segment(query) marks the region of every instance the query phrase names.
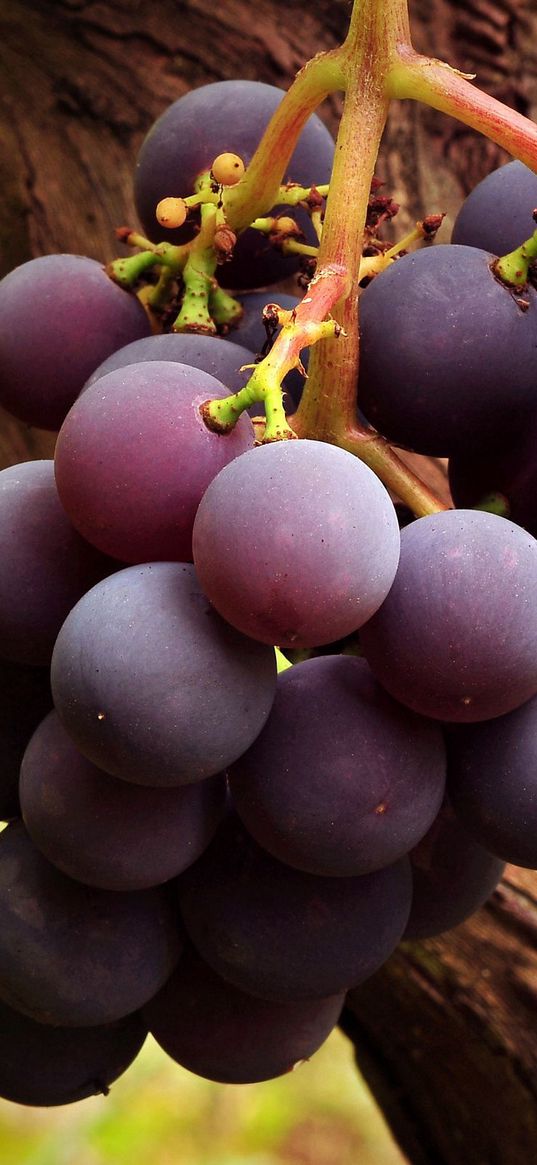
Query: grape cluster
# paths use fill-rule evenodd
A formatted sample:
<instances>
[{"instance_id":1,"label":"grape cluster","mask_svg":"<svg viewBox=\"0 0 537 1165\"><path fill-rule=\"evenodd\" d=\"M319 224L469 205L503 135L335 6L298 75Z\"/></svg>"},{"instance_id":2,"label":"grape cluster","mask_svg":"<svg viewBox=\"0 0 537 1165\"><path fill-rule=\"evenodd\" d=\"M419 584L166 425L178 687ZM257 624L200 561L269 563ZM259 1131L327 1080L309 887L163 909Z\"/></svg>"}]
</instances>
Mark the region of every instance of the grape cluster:
<instances>
[{"instance_id":1,"label":"grape cluster","mask_svg":"<svg viewBox=\"0 0 537 1165\"><path fill-rule=\"evenodd\" d=\"M0 733L2 741L0 868L0 1094L23 1104L63 1104L106 1089L133 1061L148 1030L178 1063L212 1079L236 1083L268 1079L312 1055L338 1021L346 996L383 964L401 940L438 934L467 918L492 893L506 861L537 868L537 786L534 779L537 706L537 555L533 449L537 302L530 279L522 295L501 282L493 263L504 241L491 222L505 217L491 178L467 200L452 245L425 248L394 262L363 289L360 401L368 420L395 443L449 459L456 509L400 523L391 496L372 471L341 447L307 438L259 445L247 410L226 435L205 425L200 406L241 389L270 339L258 321L271 293L238 298L243 323L213 335L165 330L155 335L142 303L89 258L59 254L29 261L0 283L0 402L23 421L58 430L55 458L13 466L0 472ZM139 154L135 184L139 215L149 239L159 240L164 222L179 247L200 228L184 202L204 172L215 189L239 179L282 93L252 81L204 86L176 102L153 127ZM298 262L254 230L245 230L231 259L223 261L224 282L240 291L284 277ZM312 187L329 179L334 145L318 118L311 119L290 162L289 180ZM524 167L499 172L508 202L527 203ZM476 507L490 491L500 492L514 521ZM487 218L488 253L472 223ZM292 311L298 299L275 294L280 307ZM288 386L296 407L302 385Z\"/></svg>"}]
</instances>

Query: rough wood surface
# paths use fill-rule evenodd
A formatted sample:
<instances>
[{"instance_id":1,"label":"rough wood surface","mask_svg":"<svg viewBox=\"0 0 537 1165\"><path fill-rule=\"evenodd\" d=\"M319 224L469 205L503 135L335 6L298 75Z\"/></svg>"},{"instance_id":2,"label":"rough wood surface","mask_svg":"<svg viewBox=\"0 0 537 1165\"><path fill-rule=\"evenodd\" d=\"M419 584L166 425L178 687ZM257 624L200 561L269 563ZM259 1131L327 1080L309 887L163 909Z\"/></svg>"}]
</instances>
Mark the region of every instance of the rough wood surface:
<instances>
[{"instance_id":1,"label":"rough wood surface","mask_svg":"<svg viewBox=\"0 0 537 1165\"><path fill-rule=\"evenodd\" d=\"M212 0L109 0L3 0L0 6L0 274L35 255L62 250L83 253L105 261L120 253L113 228L135 221L132 199L132 168L138 146L155 117L181 93L204 82L235 76L261 79L286 87L299 66L315 51L335 45L345 33L349 12L348 0L228 0L216 6ZM520 1165L537 1159L537 876L512 869L490 903L475 919L444 938L402 948L379 975L356 994L345 1025L357 1044L360 1063L410 1160L418 1165ZM416 47L477 75L481 86L532 117L537 113L537 5L511 0L413 0L412 19ZM505 156L496 148L450 120L410 102L393 104L377 170L401 206L397 232L427 212L448 212L441 239L449 239L449 224L467 190ZM4 414L0 419L1 464L52 453L53 437L19 425ZM327 123L335 128L341 101L336 96L319 111ZM437 484L445 488L444 467L434 464Z\"/></svg>"}]
</instances>

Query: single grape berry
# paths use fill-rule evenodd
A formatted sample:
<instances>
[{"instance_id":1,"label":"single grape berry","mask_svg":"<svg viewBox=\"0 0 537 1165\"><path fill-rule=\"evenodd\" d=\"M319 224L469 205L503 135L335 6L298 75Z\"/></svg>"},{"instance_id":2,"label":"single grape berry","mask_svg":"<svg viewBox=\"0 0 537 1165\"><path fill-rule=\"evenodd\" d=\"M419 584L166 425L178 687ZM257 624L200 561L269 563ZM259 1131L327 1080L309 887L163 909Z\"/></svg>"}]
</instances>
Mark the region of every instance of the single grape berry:
<instances>
[{"instance_id":1,"label":"single grape berry","mask_svg":"<svg viewBox=\"0 0 537 1165\"><path fill-rule=\"evenodd\" d=\"M182 198L166 197L159 202L156 208L156 218L160 225L168 229L180 228L186 220L187 212L187 208Z\"/></svg>"},{"instance_id":2,"label":"single grape berry","mask_svg":"<svg viewBox=\"0 0 537 1165\"><path fill-rule=\"evenodd\" d=\"M236 185L245 173L245 168L243 160L239 155L229 152L225 152L218 155L212 163L211 172L212 176L217 183L221 185Z\"/></svg>"}]
</instances>

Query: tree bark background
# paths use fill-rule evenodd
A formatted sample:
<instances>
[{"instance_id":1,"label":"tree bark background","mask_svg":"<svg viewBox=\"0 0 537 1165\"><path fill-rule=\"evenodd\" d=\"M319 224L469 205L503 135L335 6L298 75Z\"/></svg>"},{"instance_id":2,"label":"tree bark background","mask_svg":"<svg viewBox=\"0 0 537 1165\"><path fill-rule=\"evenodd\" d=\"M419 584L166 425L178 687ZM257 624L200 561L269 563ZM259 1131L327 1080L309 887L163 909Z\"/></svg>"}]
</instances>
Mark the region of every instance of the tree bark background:
<instances>
[{"instance_id":1,"label":"tree bark background","mask_svg":"<svg viewBox=\"0 0 537 1165\"><path fill-rule=\"evenodd\" d=\"M136 223L132 199L132 172L138 146L155 118L183 92L202 83L235 76L264 80L285 88L308 56L339 43L347 28L350 5L344 0L227 0L215 6L214 0L48 0L0 0L0 275L33 256L61 250L82 253L104 261L122 253L113 233L116 226ZM379 974L355 994L344 1024L356 1044L359 1062L410 1161L418 1165L515 1165L537 1159L537 875L511 868L487 908L447 937L402 947ZM479 85L532 118L537 114L537 5L511 0L414 0L411 13L415 47L477 75ZM402 208L396 221L398 234L419 217L440 210L448 213L439 241L448 241L451 221L466 193L482 176L507 158L495 146L444 116L410 102L393 104L376 172ZM26 428L3 414L0 418L0 465L52 454L53 436ZM323 105L320 115L335 131L341 102L336 97Z\"/></svg>"}]
</instances>

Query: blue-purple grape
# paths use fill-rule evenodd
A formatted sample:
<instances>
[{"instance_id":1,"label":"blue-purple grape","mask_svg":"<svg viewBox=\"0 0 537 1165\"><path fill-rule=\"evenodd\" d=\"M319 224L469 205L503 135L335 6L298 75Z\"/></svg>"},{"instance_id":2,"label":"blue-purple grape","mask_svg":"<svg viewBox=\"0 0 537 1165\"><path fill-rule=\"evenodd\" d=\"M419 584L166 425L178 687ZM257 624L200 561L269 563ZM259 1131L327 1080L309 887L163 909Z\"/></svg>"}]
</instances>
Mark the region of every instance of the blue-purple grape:
<instances>
[{"instance_id":1,"label":"blue-purple grape","mask_svg":"<svg viewBox=\"0 0 537 1165\"><path fill-rule=\"evenodd\" d=\"M56 637L70 610L90 587L117 568L117 564L86 541L72 525L59 499L54 477L54 462L50 460L25 462L5 468L0 473L0 655L19 663L43 666L49 665Z\"/></svg>"},{"instance_id":2,"label":"blue-purple grape","mask_svg":"<svg viewBox=\"0 0 537 1165\"><path fill-rule=\"evenodd\" d=\"M58 436L55 458L56 483L60 499L74 527L92 544L126 563L146 562L159 560L187 562L192 560L192 528L199 501L211 480L225 464L254 445L254 430L249 416L241 416L231 433L221 435L209 430L201 417L200 407L206 400L227 395L224 385L204 371L171 361L147 361L114 370L88 388L70 410Z\"/></svg>"},{"instance_id":3,"label":"blue-purple grape","mask_svg":"<svg viewBox=\"0 0 537 1165\"><path fill-rule=\"evenodd\" d=\"M420 939L435 936L456 927L474 914L489 898L502 876L505 865L475 840L455 815L447 799L437 818L426 835L409 855L412 872L413 889L411 910L403 939Z\"/></svg>"},{"instance_id":4,"label":"blue-purple grape","mask_svg":"<svg viewBox=\"0 0 537 1165\"><path fill-rule=\"evenodd\" d=\"M204 1078L232 1084L252 1083L270 1079L290 1071L317 1051L337 1022L343 1005L343 994L312 1000L277 1002L260 999L240 990L219 976L189 947L174 973L158 994L145 1008L143 1014L152 1034L164 1051L185 1068Z\"/></svg>"},{"instance_id":5,"label":"blue-purple grape","mask_svg":"<svg viewBox=\"0 0 537 1165\"><path fill-rule=\"evenodd\" d=\"M537 407L529 415L523 414L519 428L508 434L499 431L496 441L481 441L469 449L452 457L449 463L449 483L454 503L457 507L466 508L481 506L486 507L492 495L499 495L500 503L506 506L506 516L536 537L537 533L537 459L535 455L537 444Z\"/></svg>"},{"instance_id":6,"label":"blue-purple grape","mask_svg":"<svg viewBox=\"0 0 537 1165\"><path fill-rule=\"evenodd\" d=\"M158 991L175 967L182 948L177 921L169 893L160 888L120 893L104 891L83 885L65 876L43 857L31 841L21 821L10 823L0 835L0 1000L43 1024L82 1027L113 1022L137 1010Z\"/></svg>"},{"instance_id":7,"label":"blue-purple grape","mask_svg":"<svg viewBox=\"0 0 537 1165\"><path fill-rule=\"evenodd\" d=\"M537 206L537 175L520 161L515 160L500 167L488 175L474 187L463 203L456 217L452 234L452 243L480 248L499 256L506 254L519 247L535 230L533 212Z\"/></svg>"},{"instance_id":8,"label":"blue-purple grape","mask_svg":"<svg viewBox=\"0 0 537 1165\"><path fill-rule=\"evenodd\" d=\"M116 349L151 333L149 319L137 298L119 287L107 275L103 266L93 259L69 254L54 254L30 260L8 274L0 284L0 404L20 420L42 428L57 430L93 370Z\"/></svg>"},{"instance_id":9,"label":"blue-purple grape","mask_svg":"<svg viewBox=\"0 0 537 1165\"><path fill-rule=\"evenodd\" d=\"M358 401L368 421L392 442L427 455L449 457L501 432L505 438L522 411L530 412L536 395L535 354L537 343L537 291L530 285L524 290L524 309L510 288L501 283L490 268L495 256L472 247L446 245L431 247L403 257L374 279L360 297L361 344Z\"/></svg>"},{"instance_id":10,"label":"blue-purple grape","mask_svg":"<svg viewBox=\"0 0 537 1165\"><path fill-rule=\"evenodd\" d=\"M335 446L308 440L271 443L246 453L224 469L210 484L197 511L193 536L194 559L202 587L220 614L245 634L266 643L296 648L313 646L338 640L362 625L382 603L394 579L399 553L399 532L394 507L384 486L362 462Z\"/></svg>"},{"instance_id":11,"label":"blue-purple grape","mask_svg":"<svg viewBox=\"0 0 537 1165\"><path fill-rule=\"evenodd\" d=\"M477 842L503 861L533 869L537 868L537 696L508 714L482 724L458 726L450 731L448 739L449 747L449 796L455 812L464 826Z\"/></svg>"},{"instance_id":12,"label":"blue-purple grape","mask_svg":"<svg viewBox=\"0 0 537 1165\"><path fill-rule=\"evenodd\" d=\"M135 174L135 202L145 233L152 240L183 241L195 233L196 216L190 216L184 227L170 231L164 230L157 222L155 212L158 202L168 196L185 197L193 193L196 178L210 168L215 158L223 152L231 152L240 156L245 164L249 163L273 114L284 96L284 91L274 86L252 80L228 80L202 86L185 94L165 110L149 131L138 155ZM233 257L218 269L218 278L226 287L247 288L260 287L285 278L298 269L299 261L296 256L285 256L274 248L263 234L249 227L239 238ZM308 185L329 183L334 152L334 140L317 115L313 115L306 123L283 179ZM317 242L307 215L298 209L296 216L310 243Z\"/></svg>"},{"instance_id":13,"label":"blue-purple grape","mask_svg":"<svg viewBox=\"0 0 537 1165\"><path fill-rule=\"evenodd\" d=\"M57 639L51 668L53 699L61 720L80 751L99 768L135 784L162 786L188 784L222 772L248 748L263 727L273 703L276 681L275 653L271 649L243 636L220 618L203 593L192 566L162 562L126 568L92 589L75 607L64 624Z\"/></svg>"},{"instance_id":14,"label":"blue-purple grape","mask_svg":"<svg viewBox=\"0 0 537 1165\"><path fill-rule=\"evenodd\" d=\"M363 652L377 678L394 697L421 714L447 721L479 721L502 715L526 701L537 692L537 541L508 520L483 511L449 510L417 520L401 532L401 557L394 583L382 607L360 631Z\"/></svg>"},{"instance_id":15,"label":"blue-purple grape","mask_svg":"<svg viewBox=\"0 0 537 1165\"><path fill-rule=\"evenodd\" d=\"M375 680L365 661L346 655L318 657L298 664L279 675L275 701L267 723L250 749L231 767L229 777L233 802L245 826L258 843L281 861L313 874L344 877L365 874L393 863L408 852L428 830L439 810L444 795L446 760L441 727L416 715L390 698Z\"/></svg>"},{"instance_id":16,"label":"blue-purple grape","mask_svg":"<svg viewBox=\"0 0 537 1165\"><path fill-rule=\"evenodd\" d=\"M216 776L192 785L169 789L147 788L117 779L97 768L79 752L53 710L37 728L25 751L21 766L19 795L23 820L34 843L46 858L72 879L106 890L138 890L158 885L174 878L198 858L210 842L225 811L226 789L224 776Z\"/></svg>"},{"instance_id":17,"label":"blue-purple grape","mask_svg":"<svg viewBox=\"0 0 537 1165\"><path fill-rule=\"evenodd\" d=\"M237 341L231 349L227 338L184 333L155 334L133 342L115 351L90 376L84 387L84 392L97 380L108 373L129 365L149 361L169 361L200 369L217 379L230 393L239 391L247 382L252 369L241 370L241 366L254 363L254 355L243 338L237 335ZM229 337L235 339L235 333L231 332Z\"/></svg>"},{"instance_id":18,"label":"blue-purple grape","mask_svg":"<svg viewBox=\"0 0 537 1165\"><path fill-rule=\"evenodd\" d=\"M90 1096L108 1093L110 1085L127 1070L138 1054L146 1038L147 1030L139 1011L111 1024L83 1028L55 1026L39 1023L0 1002L0 1039L2 1050L0 1061L0 1097L19 1104L43 1107L64 1105L82 1100Z\"/></svg>"},{"instance_id":19,"label":"blue-purple grape","mask_svg":"<svg viewBox=\"0 0 537 1165\"><path fill-rule=\"evenodd\" d=\"M410 866L406 857L384 869L358 877L319 877L295 869L277 860L260 848L231 815L203 856L177 880L182 917L192 943L217 974L248 993L271 1000L311 999L337 994L363 981L383 964L397 944L407 923L411 898Z\"/></svg>"}]
</instances>

